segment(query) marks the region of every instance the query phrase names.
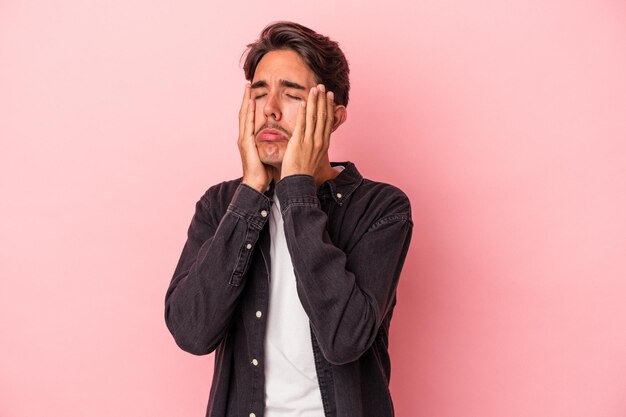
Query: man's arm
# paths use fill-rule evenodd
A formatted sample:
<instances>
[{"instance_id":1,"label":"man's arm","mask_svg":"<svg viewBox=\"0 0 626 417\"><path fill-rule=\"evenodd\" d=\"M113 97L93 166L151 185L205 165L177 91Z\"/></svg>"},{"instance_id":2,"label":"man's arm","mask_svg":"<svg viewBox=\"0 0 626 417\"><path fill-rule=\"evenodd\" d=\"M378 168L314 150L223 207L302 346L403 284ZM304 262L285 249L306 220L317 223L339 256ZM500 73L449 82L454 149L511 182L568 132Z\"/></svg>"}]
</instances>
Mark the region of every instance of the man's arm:
<instances>
[{"instance_id":1,"label":"man's arm","mask_svg":"<svg viewBox=\"0 0 626 417\"><path fill-rule=\"evenodd\" d=\"M251 255L270 211L270 199L246 185L240 183L226 212L219 222L215 221L216 210L211 207L211 201L217 199L219 188L215 187L208 191L196 205L196 210L189 228L187 240L166 295L165 304L165 317L166 323L176 342L183 350L199 355L209 353L215 349L228 330L245 283L245 277L250 261Z\"/></svg>"},{"instance_id":2,"label":"man's arm","mask_svg":"<svg viewBox=\"0 0 626 417\"><path fill-rule=\"evenodd\" d=\"M206 354L214 350L227 331L242 292L245 276L253 249L270 211L270 199L261 193L271 178L269 169L260 162L254 142L254 102L251 98L250 85L246 84L239 114L239 131L238 144L243 164L243 178L223 216L216 214L225 212L216 208L224 199L219 186L211 188L199 201L188 232L188 238L166 295L165 310L166 323L177 343L182 349L195 354Z\"/></svg>"},{"instance_id":3,"label":"man's arm","mask_svg":"<svg viewBox=\"0 0 626 417\"><path fill-rule=\"evenodd\" d=\"M306 105L300 108L293 136L289 142L282 165L281 178L275 189L281 205L287 242L297 279L298 293L304 309L308 315L324 356L330 363L341 364L356 360L370 347L377 335L381 324L393 304L398 280L409 245L412 228L409 202L405 195L394 187L385 187L376 198L385 200L377 207L383 207L379 216L348 255L333 245L326 230L327 215L320 209L315 187L324 179L317 178L328 164L328 153L331 131L336 128L334 94L326 91L322 84L310 91Z\"/></svg>"},{"instance_id":4,"label":"man's arm","mask_svg":"<svg viewBox=\"0 0 626 417\"><path fill-rule=\"evenodd\" d=\"M323 354L330 363L342 364L357 360L374 342L382 322L391 309L394 302L397 284L410 242L412 227L409 201L403 193L392 187L382 190L378 197L385 213L372 223L349 254L334 246L326 230L327 215L320 209L313 177L305 175L294 175L282 179L276 186L276 192L280 200L287 242L297 280L298 295L309 318Z\"/></svg>"}]
</instances>

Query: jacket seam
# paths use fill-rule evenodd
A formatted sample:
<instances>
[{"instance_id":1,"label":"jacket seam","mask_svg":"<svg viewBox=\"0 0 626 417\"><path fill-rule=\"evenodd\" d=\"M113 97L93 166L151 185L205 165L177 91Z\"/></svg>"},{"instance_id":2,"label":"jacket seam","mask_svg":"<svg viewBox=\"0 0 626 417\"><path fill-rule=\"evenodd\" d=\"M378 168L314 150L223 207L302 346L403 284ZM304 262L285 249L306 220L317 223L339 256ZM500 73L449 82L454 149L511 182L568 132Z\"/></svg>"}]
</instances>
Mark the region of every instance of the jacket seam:
<instances>
[{"instance_id":1,"label":"jacket seam","mask_svg":"<svg viewBox=\"0 0 626 417\"><path fill-rule=\"evenodd\" d=\"M407 222L412 225L412 221L408 214L394 214L383 217L375 222L369 227L368 232L374 230L379 227L387 223L403 221Z\"/></svg>"}]
</instances>

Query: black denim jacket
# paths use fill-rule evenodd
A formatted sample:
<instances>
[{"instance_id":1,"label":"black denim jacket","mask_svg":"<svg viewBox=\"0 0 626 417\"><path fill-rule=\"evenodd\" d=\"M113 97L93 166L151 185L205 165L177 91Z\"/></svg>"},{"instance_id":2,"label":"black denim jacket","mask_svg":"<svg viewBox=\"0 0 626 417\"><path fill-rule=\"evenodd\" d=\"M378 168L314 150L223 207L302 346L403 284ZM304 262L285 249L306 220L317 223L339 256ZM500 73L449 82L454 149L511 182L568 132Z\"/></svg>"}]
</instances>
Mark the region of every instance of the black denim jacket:
<instances>
[{"instance_id":1,"label":"black denim jacket","mask_svg":"<svg viewBox=\"0 0 626 417\"><path fill-rule=\"evenodd\" d=\"M214 372L207 413L211 417L264 417L264 338L269 298L270 256L270 237L267 225L274 191L280 201L286 238L296 277L298 296L309 318L315 362L326 417L393 417L393 407L389 391L390 363L387 345L390 321L396 301L395 292L410 240L412 228L410 204L405 194L394 186L364 179L352 163L346 162L340 174L317 189L311 176L295 175L284 178L264 194L242 184L241 179L214 185L199 199L188 233L188 238L165 298L165 317L167 325L176 342L183 350L200 356L216 350Z\"/></svg>"}]
</instances>

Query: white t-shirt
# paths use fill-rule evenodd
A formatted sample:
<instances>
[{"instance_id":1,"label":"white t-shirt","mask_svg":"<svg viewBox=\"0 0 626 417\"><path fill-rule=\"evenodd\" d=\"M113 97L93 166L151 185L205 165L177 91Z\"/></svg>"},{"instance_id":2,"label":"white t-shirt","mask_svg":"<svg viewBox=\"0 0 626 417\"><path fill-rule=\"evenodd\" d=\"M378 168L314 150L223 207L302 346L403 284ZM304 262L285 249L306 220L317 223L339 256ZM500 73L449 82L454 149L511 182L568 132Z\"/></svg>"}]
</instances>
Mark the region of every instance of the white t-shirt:
<instances>
[{"instance_id":1,"label":"white t-shirt","mask_svg":"<svg viewBox=\"0 0 626 417\"><path fill-rule=\"evenodd\" d=\"M266 404L265 417L324 417L323 406L316 371L311 340L309 319L302 306L296 290L296 280L290 255L287 246L278 198L274 194L274 203L272 207L269 222L271 241L270 253L271 259L270 293L267 328L265 340L265 379L266 389L265 398Z\"/></svg>"}]
</instances>

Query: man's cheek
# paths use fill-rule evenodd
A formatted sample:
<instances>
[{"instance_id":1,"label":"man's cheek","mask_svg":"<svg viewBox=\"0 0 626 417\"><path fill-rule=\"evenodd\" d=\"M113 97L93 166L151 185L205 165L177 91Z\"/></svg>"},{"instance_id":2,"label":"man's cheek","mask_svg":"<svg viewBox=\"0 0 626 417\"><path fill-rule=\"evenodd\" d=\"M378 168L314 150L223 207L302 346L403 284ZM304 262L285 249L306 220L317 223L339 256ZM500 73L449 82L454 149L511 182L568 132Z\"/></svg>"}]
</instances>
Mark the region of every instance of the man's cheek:
<instances>
[{"instance_id":1,"label":"man's cheek","mask_svg":"<svg viewBox=\"0 0 626 417\"><path fill-rule=\"evenodd\" d=\"M265 120L262 117L262 113L261 115L257 114L255 114L255 125L254 129L255 135L259 132L263 125Z\"/></svg>"},{"instance_id":2,"label":"man's cheek","mask_svg":"<svg viewBox=\"0 0 626 417\"><path fill-rule=\"evenodd\" d=\"M289 108L283 115L283 124L288 131L293 132L295 125L296 127L297 114L298 110L296 107L295 109Z\"/></svg>"}]
</instances>

